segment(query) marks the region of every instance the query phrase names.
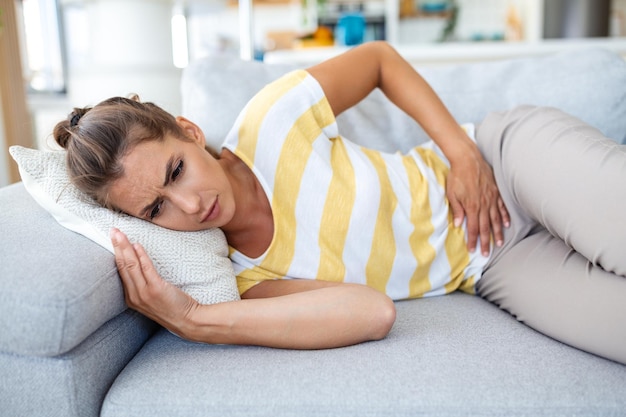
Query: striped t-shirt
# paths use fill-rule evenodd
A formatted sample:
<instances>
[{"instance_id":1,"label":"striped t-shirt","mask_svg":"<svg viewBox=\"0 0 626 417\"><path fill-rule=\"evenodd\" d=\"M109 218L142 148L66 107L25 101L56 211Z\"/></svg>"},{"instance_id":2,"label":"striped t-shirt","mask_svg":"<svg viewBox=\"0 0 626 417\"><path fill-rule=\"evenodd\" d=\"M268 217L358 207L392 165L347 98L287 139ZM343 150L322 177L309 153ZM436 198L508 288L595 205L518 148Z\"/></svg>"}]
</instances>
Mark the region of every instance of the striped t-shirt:
<instances>
[{"instance_id":1,"label":"striped t-shirt","mask_svg":"<svg viewBox=\"0 0 626 417\"><path fill-rule=\"evenodd\" d=\"M253 260L231 247L230 256L233 262L240 292L244 292L259 282L270 279L312 279L365 284L387 294L392 300L444 294L459 289L472 292L487 259L478 252L468 253L465 226L454 228L445 193L445 179L449 164L438 147L431 142L415 148L406 154L380 152L359 146L341 136L332 110L319 83L304 70L296 70L263 88L243 109L223 145L247 164L259 180L270 202L274 221L274 235L270 245L264 254Z\"/></svg>"}]
</instances>

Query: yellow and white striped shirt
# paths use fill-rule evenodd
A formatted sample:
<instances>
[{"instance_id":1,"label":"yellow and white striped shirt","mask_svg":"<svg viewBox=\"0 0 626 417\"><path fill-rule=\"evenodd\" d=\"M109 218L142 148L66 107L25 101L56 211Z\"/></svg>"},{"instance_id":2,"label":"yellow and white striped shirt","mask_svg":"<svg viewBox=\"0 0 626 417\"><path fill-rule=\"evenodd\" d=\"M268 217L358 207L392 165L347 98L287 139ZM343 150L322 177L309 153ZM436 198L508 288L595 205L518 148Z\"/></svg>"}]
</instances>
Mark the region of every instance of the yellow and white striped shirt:
<instances>
[{"instance_id":1,"label":"yellow and white striped shirt","mask_svg":"<svg viewBox=\"0 0 626 417\"><path fill-rule=\"evenodd\" d=\"M465 226L454 228L445 193L445 179L449 164L438 147L431 142L415 148L405 155L385 153L360 147L340 136L334 115L319 83L304 70L297 70L266 86L244 108L223 145L244 161L254 172L266 192L273 212L274 235L267 252L254 260L231 248L230 252L241 294L262 280L299 278L366 284L396 299L411 298L443 294L459 289L471 292L487 260L478 252L468 253Z\"/></svg>"}]
</instances>

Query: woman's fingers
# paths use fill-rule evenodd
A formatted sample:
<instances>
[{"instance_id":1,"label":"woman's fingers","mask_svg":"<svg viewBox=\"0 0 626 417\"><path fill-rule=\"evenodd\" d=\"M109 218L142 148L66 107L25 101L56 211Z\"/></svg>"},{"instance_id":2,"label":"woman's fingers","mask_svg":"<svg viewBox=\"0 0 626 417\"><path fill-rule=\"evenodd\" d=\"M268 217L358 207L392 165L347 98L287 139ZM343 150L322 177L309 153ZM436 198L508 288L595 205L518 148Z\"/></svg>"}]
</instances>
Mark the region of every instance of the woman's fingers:
<instances>
[{"instance_id":1,"label":"woman's fingers","mask_svg":"<svg viewBox=\"0 0 626 417\"><path fill-rule=\"evenodd\" d=\"M500 195L492 175L486 175L486 181L482 194L484 201L481 207L481 226L480 230L481 248L482 253L487 256L490 250L491 239L493 236L493 243L499 247L503 245L504 241L504 227L508 227L510 222L508 212Z\"/></svg>"},{"instance_id":2,"label":"woman's fingers","mask_svg":"<svg viewBox=\"0 0 626 417\"><path fill-rule=\"evenodd\" d=\"M502 246L503 242L503 220L498 209L497 203L490 205L489 210L489 219L494 239L496 246Z\"/></svg>"},{"instance_id":3,"label":"woman's fingers","mask_svg":"<svg viewBox=\"0 0 626 417\"><path fill-rule=\"evenodd\" d=\"M455 227L459 227L462 223L465 218L465 211L462 203L456 197L453 193L449 193L448 198L450 206L452 213L454 224Z\"/></svg>"},{"instance_id":4,"label":"woman's fingers","mask_svg":"<svg viewBox=\"0 0 626 417\"><path fill-rule=\"evenodd\" d=\"M139 260L132 245L130 243L125 234L117 229L111 229L111 238L115 255L115 260L118 271L123 284L127 300L130 294L137 294L137 285L145 286L145 282L141 270Z\"/></svg>"},{"instance_id":5,"label":"woman's fingers","mask_svg":"<svg viewBox=\"0 0 626 417\"><path fill-rule=\"evenodd\" d=\"M145 281L147 285L153 285L156 283L161 283L162 279L156 270L152 261L149 257L143 246L138 243L132 245L136 255L139 262L139 267L142 273L141 274Z\"/></svg>"},{"instance_id":6,"label":"woman's fingers","mask_svg":"<svg viewBox=\"0 0 626 417\"><path fill-rule=\"evenodd\" d=\"M498 195L497 203L498 209L503 226L507 228L510 226L510 216L505 204L504 201L500 195Z\"/></svg>"},{"instance_id":7,"label":"woman's fingers","mask_svg":"<svg viewBox=\"0 0 626 417\"><path fill-rule=\"evenodd\" d=\"M487 204L487 206L482 206L480 212L479 226L480 244L480 250L483 256L488 256L490 250L493 227L490 216L490 208Z\"/></svg>"},{"instance_id":8,"label":"woman's fingers","mask_svg":"<svg viewBox=\"0 0 626 417\"><path fill-rule=\"evenodd\" d=\"M156 321L179 335L181 323L188 317L199 304L180 289L165 281L159 274L143 246L137 243L132 245L125 235L117 229L112 229L111 234L117 267L124 287L126 302L129 307Z\"/></svg>"},{"instance_id":9,"label":"woman's fingers","mask_svg":"<svg viewBox=\"0 0 626 417\"><path fill-rule=\"evenodd\" d=\"M468 250L475 251L480 238L480 251L485 257L489 254L492 241L492 236L496 245L501 246L504 240L503 226L508 227L510 221L508 212L502 200L490 168L485 164L479 164L479 168L474 171L466 169L463 173L451 171L448 180L448 197L455 225L458 227L465 216L466 221Z\"/></svg>"},{"instance_id":10,"label":"woman's fingers","mask_svg":"<svg viewBox=\"0 0 626 417\"><path fill-rule=\"evenodd\" d=\"M473 252L476 248L477 243L481 228L480 206L477 200L471 201L469 196L464 203L464 207L466 215L466 225L468 238L467 245L470 252Z\"/></svg>"},{"instance_id":11,"label":"woman's fingers","mask_svg":"<svg viewBox=\"0 0 626 417\"><path fill-rule=\"evenodd\" d=\"M127 237L120 230L112 229L111 236L115 253L116 264L124 287L126 301L129 307L140 311L146 313L151 302L150 298L155 296L155 288L164 283L161 279L144 249L140 244L131 244Z\"/></svg>"},{"instance_id":12,"label":"woman's fingers","mask_svg":"<svg viewBox=\"0 0 626 417\"><path fill-rule=\"evenodd\" d=\"M498 192L495 203L490 206L490 215L492 228L496 246L501 247L504 243L504 228L508 228L510 224L510 219L508 211L501 197Z\"/></svg>"}]
</instances>

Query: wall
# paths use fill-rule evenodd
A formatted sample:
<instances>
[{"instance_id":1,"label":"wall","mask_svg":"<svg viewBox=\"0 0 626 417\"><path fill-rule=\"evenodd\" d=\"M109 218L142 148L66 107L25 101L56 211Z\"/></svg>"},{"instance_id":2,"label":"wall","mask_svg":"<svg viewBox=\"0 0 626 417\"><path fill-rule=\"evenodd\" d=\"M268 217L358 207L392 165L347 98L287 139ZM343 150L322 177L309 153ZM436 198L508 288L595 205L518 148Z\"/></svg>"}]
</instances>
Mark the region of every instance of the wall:
<instances>
[{"instance_id":1,"label":"wall","mask_svg":"<svg viewBox=\"0 0 626 417\"><path fill-rule=\"evenodd\" d=\"M73 107L92 106L111 96L127 96L134 93L139 95L141 100L154 102L177 116L181 111L180 82L182 71L173 66L171 32L172 0L69 0L62 3L67 57L68 92L66 97L31 97L30 103L36 128L36 138L40 147L46 147L51 143L50 134L55 123L66 116Z\"/></svg>"},{"instance_id":2,"label":"wall","mask_svg":"<svg viewBox=\"0 0 626 417\"><path fill-rule=\"evenodd\" d=\"M226 3L213 3L212 7L191 7L187 10L188 18L190 55L192 59L216 53L227 51L237 54L239 46L239 31L238 10L236 6ZM265 4L255 5L253 9L253 25L255 49L260 50L267 48L266 34L271 31L285 31L302 32L305 25L305 19L299 2L288 2L279 4Z\"/></svg>"},{"instance_id":3,"label":"wall","mask_svg":"<svg viewBox=\"0 0 626 417\"><path fill-rule=\"evenodd\" d=\"M178 112L180 108L179 86L181 71L175 68L172 61L172 48L170 24L172 9L172 2L168 0L92 0L83 2L79 7L66 6L64 15L68 48L69 94L70 101L78 105L92 104L114 95L126 96L131 93L138 93L143 100L154 101L173 112Z\"/></svg>"},{"instance_id":4,"label":"wall","mask_svg":"<svg viewBox=\"0 0 626 417\"><path fill-rule=\"evenodd\" d=\"M528 4L532 4L536 0L455 0L459 10L455 28L453 40L465 41L470 40L499 40L505 37L507 15L509 8L514 7L520 15L524 12ZM427 43L436 42L440 39L448 18L440 17L436 15L424 15L399 19L396 43L405 45L417 43ZM419 4L426 3L420 0Z\"/></svg>"},{"instance_id":5,"label":"wall","mask_svg":"<svg viewBox=\"0 0 626 417\"><path fill-rule=\"evenodd\" d=\"M612 0L612 11L611 18L610 31L611 36L619 36L623 37L626 36L626 0Z\"/></svg>"},{"instance_id":6,"label":"wall","mask_svg":"<svg viewBox=\"0 0 626 417\"><path fill-rule=\"evenodd\" d=\"M0 187L10 184L9 178L9 174L7 157L6 152L0 152ZM3 120L2 102L0 99L0 149L6 149L7 145L7 142L4 134L5 130ZM2 93L0 90L0 96Z\"/></svg>"},{"instance_id":7,"label":"wall","mask_svg":"<svg viewBox=\"0 0 626 417\"><path fill-rule=\"evenodd\" d=\"M20 59L20 42L16 6L17 2L13 0L0 0L0 7L2 11L2 31L0 35L0 96L2 120L2 151L3 155L0 162L0 170L8 173L8 182L18 182L20 178L17 166L9 157L7 148L13 145L19 145L32 148L33 142L30 115L27 107L22 67Z\"/></svg>"}]
</instances>

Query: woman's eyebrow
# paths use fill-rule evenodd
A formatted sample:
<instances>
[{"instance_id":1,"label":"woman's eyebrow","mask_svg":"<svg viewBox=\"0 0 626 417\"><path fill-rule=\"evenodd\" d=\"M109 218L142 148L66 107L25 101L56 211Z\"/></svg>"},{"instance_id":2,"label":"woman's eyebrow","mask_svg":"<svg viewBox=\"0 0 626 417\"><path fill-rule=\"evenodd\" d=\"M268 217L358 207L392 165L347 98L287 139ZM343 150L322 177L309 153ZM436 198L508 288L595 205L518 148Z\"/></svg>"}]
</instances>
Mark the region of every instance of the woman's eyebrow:
<instances>
[{"instance_id":1,"label":"woman's eyebrow","mask_svg":"<svg viewBox=\"0 0 626 417\"><path fill-rule=\"evenodd\" d=\"M173 169L174 161L175 157L173 154L169 159L166 165L165 179L164 180L163 187L167 186L171 180L171 176Z\"/></svg>"},{"instance_id":2,"label":"woman's eyebrow","mask_svg":"<svg viewBox=\"0 0 626 417\"><path fill-rule=\"evenodd\" d=\"M165 187L169 184L171 180L171 176L173 169L175 157L173 154L168 160L166 164L165 178L163 183L163 187ZM156 197L153 201L145 206L141 212L142 214L147 212L158 203L159 197Z\"/></svg>"}]
</instances>

